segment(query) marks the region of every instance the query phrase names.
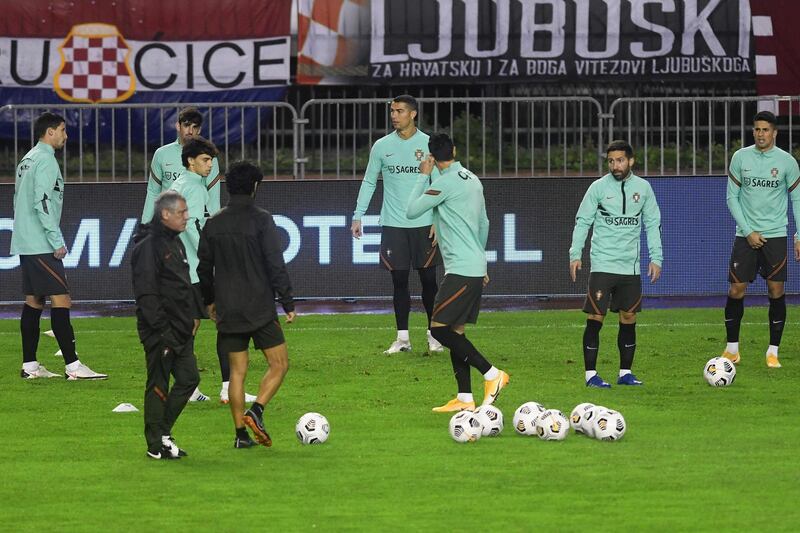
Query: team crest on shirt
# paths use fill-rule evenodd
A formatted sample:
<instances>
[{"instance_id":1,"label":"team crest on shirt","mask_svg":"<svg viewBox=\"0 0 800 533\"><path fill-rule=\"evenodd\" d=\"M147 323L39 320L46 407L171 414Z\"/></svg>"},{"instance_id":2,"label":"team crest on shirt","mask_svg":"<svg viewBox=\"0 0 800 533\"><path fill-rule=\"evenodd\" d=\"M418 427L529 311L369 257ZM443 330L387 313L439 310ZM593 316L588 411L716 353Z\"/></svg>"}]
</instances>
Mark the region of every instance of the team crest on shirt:
<instances>
[{"instance_id":1,"label":"team crest on shirt","mask_svg":"<svg viewBox=\"0 0 800 533\"><path fill-rule=\"evenodd\" d=\"M634 203L638 203L640 199L641 198L640 193L636 192L631 196L634 202Z\"/></svg>"},{"instance_id":2,"label":"team crest on shirt","mask_svg":"<svg viewBox=\"0 0 800 533\"><path fill-rule=\"evenodd\" d=\"M602 299L603 295L603 294L602 290L597 290L595 294L595 297L597 301L600 301Z\"/></svg>"},{"instance_id":3,"label":"team crest on shirt","mask_svg":"<svg viewBox=\"0 0 800 533\"><path fill-rule=\"evenodd\" d=\"M389 256L393 255L392 254L392 250L391 249L387 249L386 251L386 255Z\"/></svg>"},{"instance_id":4,"label":"team crest on shirt","mask_svg":"<svg viewBox=\"0 0 800 533\"><path fill-rule=\"evenodd\" d=\"M415 156L417 161L422 161L423 159L424 153L422 149L417 149L415 152Z\"/></svg>"},{"instance_id":5,"label":"team crest on shirt","mask_svg":"<svg viewBox=\"0 0 800 533\"><path fill-rule=\"evenodd\" d=\"M778 168L772 168L771 170L771 174L773 178L777 177L779 172Z\"/></svg>"}]
</instances>

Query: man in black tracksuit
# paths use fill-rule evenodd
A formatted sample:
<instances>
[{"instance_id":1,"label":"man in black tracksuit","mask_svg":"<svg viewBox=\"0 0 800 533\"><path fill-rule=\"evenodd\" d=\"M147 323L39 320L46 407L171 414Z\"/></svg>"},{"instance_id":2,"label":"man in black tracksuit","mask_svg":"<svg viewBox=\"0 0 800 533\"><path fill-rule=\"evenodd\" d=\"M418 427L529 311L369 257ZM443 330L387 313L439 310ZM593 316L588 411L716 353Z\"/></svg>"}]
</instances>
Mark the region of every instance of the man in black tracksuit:
<instances>
[{"instance_id":1,"label":"man in black tracksuit","mask_svg":"<svg viewBox=\"0 0 800 533\"><path fill-rule=\"evenodd\" d=\"M231 369L229 391L230 405L236 431L235 448L246 448L254 445L244 425L252 429L257 441L264 446L271 446L271 440L263 425L263 409L280 387L288 368L288 350L276 311L275 299L277 295L285 313L287 323L293 322L295 316L291 285L283 258L283 246L271 214L253 204L255 191L263 176L257 166L246 162L235 162L226 172L226 185L230 198L228 205L208 220L202 231L198 253L199 261L197 271L203 296L209 315L217 324L219 349L229 354ZM244 412L244 384L248 363L248 346L251 338L256 349L262 350L270 366L262 379L256 401Z\"/></svg>"},{"instance_id":2,"label":"man in black tracksuit","mask_svg":"<svg viewBox=\"0 0 800 533\"><path fill-rule=\"evenodd\" d=\"M187 454L175 444L171 434L172 428L200 379L193 348L193 329L202 311L202 305L191 282L185 248L178 236L186 227L188 212L185 200L179 193L171 190L163 193L156 199L154 215L150 224L142 225L134 238L135 246L132 253L132 273L136 308L138 333L146 354L147 376L144 403L145 435L148 448L147 455L154 459L176 459ZM174 385L169 389L170 373L174 378Z\"/></svg>"}]
</instances>

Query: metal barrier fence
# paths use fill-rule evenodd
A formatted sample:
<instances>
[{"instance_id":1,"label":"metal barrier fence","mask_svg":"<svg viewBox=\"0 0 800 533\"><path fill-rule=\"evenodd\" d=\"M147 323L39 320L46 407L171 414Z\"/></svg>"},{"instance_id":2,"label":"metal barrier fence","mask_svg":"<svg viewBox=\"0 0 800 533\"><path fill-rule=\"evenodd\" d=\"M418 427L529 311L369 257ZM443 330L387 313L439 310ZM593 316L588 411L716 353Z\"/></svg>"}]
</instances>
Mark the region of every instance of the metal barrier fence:
<instances>
[{"instance_id":1,"label":"metal barrier fence","mask_svg":"<svg viewBox=\"0 0 800 533\"><path fill-rule=\"evenodd\" d=\"M800 97L760 96L756 97L623 98L613 101L606 113L599 102L591 97L419 98L418 125L426 132L445 131L453 135L461 161L479 175L489 177L587 176L605 173L604 148L606 141L619 136L630 141L637 153L637 170L644 175L725 175L731 154L741 146L751 144L751 118L761 108L780 112L778 145L800 157L800 122L791 115L800 109ZM232 157L255 160L269 177L304 179L359 179L363 174L373 142L391 130L388 98L360 99L311 99L298 111L286 102L193 104L207 117L202 132L220 148L223 169ZM70 139L60 156L65 177L82 181L146 181L149 162L156 148L174 140L177 111L188 103L165 104L93 105L11 105L0 107L0 180L12 178L17 162L34 142L32 124L39 112L50 110L67 116Z\"/></svg>"},{"instance_id":2,"label":"metal barrier fence","mask_svg":"<svg viewBox=\"0 0 800 533\"><path fill-rule=\"evenodd\" d=\"M453 136L461 162L481 176L503 177L561 176L594 174L602 168L601 152L603 144L602 112L599 102L589 97L557 97L510 98L420 98L417 120L419 128L428 133L444 131ZM301 177L361 177L366 166L372 143L391 130L388 98L334 100L314 99L307 101L300 110Z\"/></svg>"},{"instance_id":3,"label":"metal barrier fence","mask_svg":"<svg viewBox=\"0 0 800 533\"><path fill-rule=\"evenodd\" d=\"M727 175L730 158L737 149L752 144L752 118L760 110L772 111L779 115L780 123L777 145L799 157L800 150L795 143L800 140L800 123L792 115L797 112L800 97L769 96L708 98L698 97L621 98L613 101L607 114L609 138L621 137L627 139L637 151L637 168L645 175Z\"/></svg>"},{"instance_id":4,"label":"metal barrier fence","mask_svg":"<svg viewBox=\"0 0 800 533\"><path fill-rule=\"evenodd\" d=\"M40 113L47 111L58 113L67 118L69 139L60 155L63 177L87 181L143 181L147 179L150 160L155 149L176 139L175 125L178 111L189 104L183 103L166 104L30 105L9 105L0 107L0 167L0 175L13 176L16 164L34 143L33 122ZM225 161L231 157L251 160L257 163L265 173L278 176L297 176L297 114L294 107L284 102L205 103L193 104L206 116L201 134L215 143Z\"/></svg>"}]
</instances>

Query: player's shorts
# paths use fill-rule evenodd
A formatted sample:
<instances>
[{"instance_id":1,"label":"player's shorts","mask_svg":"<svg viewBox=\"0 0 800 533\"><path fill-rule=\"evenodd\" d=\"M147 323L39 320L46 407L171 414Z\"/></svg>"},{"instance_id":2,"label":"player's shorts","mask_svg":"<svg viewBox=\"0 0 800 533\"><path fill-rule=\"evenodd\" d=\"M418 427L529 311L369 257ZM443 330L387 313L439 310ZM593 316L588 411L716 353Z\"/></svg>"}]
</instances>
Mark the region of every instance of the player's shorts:
<instances>
[{"instance_id":1,"label":"player's shorts","mask_svg":"<svg viewBox=\"0 0 800 533\"><path fill-rule=\"evenodd\" d=\"M483 277L468 277L455 274L446 274L441 283L435 298L434 306L431 321L452 326L470 323L475 324L479 315L483 284Z\"/></svg>"},{"instance_id":2,"label":"player's shorts","mask_svg":"<svg viewBox=\"0 0 800 533\"><path fill-rule=\"evenodd\" d=\"M286 342L282 329L277 319L269 323L254 331L246 333L230 333L218 332L217 341L217 348L224 353L239 352L247 351L251 338L255 348L259 350L268 349L278 346Z\"/></svg>"},{"instance_id":3,"label":"player's shorts","mask_svg":"<svg viewBox=\"0 0 800 533\"><path fill-rule=\"evenodd\" d=\"M443 264L438 245L432 245L433 239L429 237L431 226L427 226L415 228L407 228L384 226L382 230L381 238L380 257L382 266L390 271L397 270L421 269Z\"/></svg>"},{"instance_id":4,"label":"player's shorts","mask_svg":"<svg viewBox=\"0 0 800 533\"><path fill-rule=\"evenodd\" d=\"M766 243L759 249L752 249L745 238L737 236L734 241L729 267L728 279L730 283L753 283L758 272L767 281L785 281L787 277L787 237L776 237L768 238Z\"/></svg>"},{"instance_id":5,"label":"player's shorts","mask_svg":"<svg viewBox=\"0 0 800 533\"><path fill-rule=\"evenodd\" d=\"M623 312L634 313L640 311L642 298L641 279L640 275L628 275L599 272L590 272L587 294L583 309L588 314L605 315L610 305L611 312Z\"/></svg>"},{"instance_id":6,"label":"player's shorts","mask_svg":"<svg viewBox=\"0 0 800 533\"><path fill-rule=\"evenodd\" d=\"M52 253L33 255L20 255L20 260L24 295L41 296L59 295L70 294L62 260L55 258Z\"/></svg>"}]
</instances>

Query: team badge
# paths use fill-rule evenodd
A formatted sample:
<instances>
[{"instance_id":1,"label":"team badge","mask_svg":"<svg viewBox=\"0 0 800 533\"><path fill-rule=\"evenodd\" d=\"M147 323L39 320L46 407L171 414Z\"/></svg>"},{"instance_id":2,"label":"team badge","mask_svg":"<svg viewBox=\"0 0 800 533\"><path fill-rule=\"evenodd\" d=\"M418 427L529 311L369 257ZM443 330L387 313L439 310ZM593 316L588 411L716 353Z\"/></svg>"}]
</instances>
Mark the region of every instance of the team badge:
<instances>
[{"instance_id":1,"label":"team badge","mask_svg":"<svg viewBox=\"0 0 800 533\"><path fill-rule=\"evenodd\" d=\"M391 256L392 252L391 248L386 250L386 255L389 256Z\"/></svg>"},{"instance_id":2,"label":"team badge","mask_svg":"<svg viewBox=\"0 0 800 533\"><path fill-rule=\"evenodd\" d=\"M415 152L415 156L417 161L422 161L423 159L424 154L423 150L419 149L418 148Z\"/></svg>"},{"instance_id":3,"label":"team badge","mask_svg":"<svg viewBox=\"0 0 800 533\"><path fill-rule=\"evenodd\" d=\"M777 177L779 172L778 168L772 168L771 170L771 174L773 178Z\"/></svg>"},{"instance_id":4,"label":"team badge","mask_svg":"<svg viewBox=\"0 0 800 533\"><path fill-rule=\"evenodd\" d=\"M89 23L74 25L59 47L61 63L54 77L54 88L57 94L65 100L72 102L105 103L126 101L135 91L135 79L129 65L130 48L115 25L101 23Z\"/></svg>"},{"instance_id":5,"label":"team badge","mask_svg":"<svg viewBox=\"0 0 800 533\"><path fill-rule=\"evenodd\" d=\"M634 202L634 203L638 203L640 199L641 198L640 193L636 192L631 196Z\"/></svg>"},{"instance_id":6,"label":"team badge","mask_svg":"<svg viewBox=\"0 0 800 533\"><path fill-rule=\"evenodd\" d=\"M603 296L603 292L601 290L597 290L595 294L595 297L597 301L599 301L601 300Z\"/></svg>"}]
</instances>

